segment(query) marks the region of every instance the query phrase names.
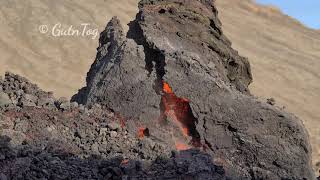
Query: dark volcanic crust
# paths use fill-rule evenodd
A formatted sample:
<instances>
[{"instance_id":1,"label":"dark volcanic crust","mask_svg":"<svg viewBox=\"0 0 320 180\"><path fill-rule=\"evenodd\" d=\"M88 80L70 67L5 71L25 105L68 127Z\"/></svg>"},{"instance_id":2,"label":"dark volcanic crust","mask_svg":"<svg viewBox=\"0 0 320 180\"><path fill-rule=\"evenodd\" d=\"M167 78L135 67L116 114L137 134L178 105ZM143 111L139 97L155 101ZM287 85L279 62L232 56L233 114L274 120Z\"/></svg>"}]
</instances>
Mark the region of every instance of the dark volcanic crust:
<instances>
[{"instance_id":1,"label":"dark volcanic crust","mask_svg":"<svg viewBox=\"0 0 320 180\"><path fill-rule=\"evenodd\" d=\"M168 83L176 96L187 99L190 104L193 116L197 119L196 128L204 148L214 157L214 161L223 165L229 179L313 179L310 156L311 150L306 131L301 121L294 116L268 104L257 100L248 91L248 85L253 81L248 60L238 55L237 51L231 48L231 43L223 34L217 11L212 1L206 0L144 0L139 3L140 11L134 21L130 23L130 28L126 38L117 19L113 18L101 36L105 41L100 41L97 58L89 71L87 79L87 86L74 96L73 100L87 104L100 103L122 114L130 123L130 129L134 130L142 125L149 128L151 134L157 136L159 140L171 146L174 144L178 135L170 133L175 131L157 121L162 112L160 104L163 95L162 88L163 82ZM173 127L172 121L168 118L166 123ZM187 144L189 139L184 139Z\"/></svg>"}]
</instances>

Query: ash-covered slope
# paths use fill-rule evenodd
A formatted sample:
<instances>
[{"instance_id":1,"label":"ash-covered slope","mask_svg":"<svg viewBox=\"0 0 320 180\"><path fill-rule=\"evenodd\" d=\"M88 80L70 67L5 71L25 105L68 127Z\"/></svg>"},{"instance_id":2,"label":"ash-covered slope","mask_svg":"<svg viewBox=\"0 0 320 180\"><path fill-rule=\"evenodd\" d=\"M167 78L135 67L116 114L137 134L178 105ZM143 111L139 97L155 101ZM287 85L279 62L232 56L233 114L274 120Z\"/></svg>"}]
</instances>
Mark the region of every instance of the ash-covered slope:
<instances>
[{"instance_id":1,"label":"ash-covered slope","mask_svg":"<svg viewBox=\"0 0 320 180\"><path fill-rule=\"evenodd\" d=\"M105 31L101 34L97 57L87 76L87 86L74 96L72 100L88 105L98 103L102 104L121 114L127 121L129 131L137 131L140 127L147 128L151 135L169 147L174 146L184 149L192 147L204 150L213 156L215 162L223 166L230 179L314 179L310 159L311 151L307 133L299 119L272 106L258 101L248 91L248 86L252 80L249 62L230 47L232 43L223 35L215 6L210 0L166 0L162 1L144 0L139 3L140 11L135 20L130 23L130 28L126 38L118 20L114 18L110 21Z\"/></svg>"}]
</instances>

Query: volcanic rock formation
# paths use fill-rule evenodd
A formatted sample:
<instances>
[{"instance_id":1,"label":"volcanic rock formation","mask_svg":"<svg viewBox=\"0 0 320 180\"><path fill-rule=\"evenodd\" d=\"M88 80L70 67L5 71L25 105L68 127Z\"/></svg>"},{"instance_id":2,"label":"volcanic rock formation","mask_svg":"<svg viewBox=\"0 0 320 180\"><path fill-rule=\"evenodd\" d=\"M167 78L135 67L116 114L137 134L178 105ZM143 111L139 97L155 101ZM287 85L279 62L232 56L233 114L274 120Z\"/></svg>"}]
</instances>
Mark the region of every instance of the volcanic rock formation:
<instances>
[{"instance_id":1,"label":"volcanic rock formation","mask_svg":"<svg viewBox=\"0 0 320 180\"><path fill-rule=\"evenodd\" d=\"M109 108L123 117L129 131L133 132L147 128L150 136L144 138L155 139L169 147L180 149L198 148L212 155L215 162L223 166L228 178L233 179L314 179L310 159L311 151L307 133L299 119L269 104L259 101L252 96L248 90L252 78L248 61L231 48L231 43L223 34L214 3L210 0L142 0L139 4L140 10L135 20L130 23L129 33L125 35L117 18L113 18L101 34L97 57L95 61L87 75L87 86L83 88L74 96L72 100L89 106L98 103Z\"/></svg>"},{"instance_id":2,"label":"volcanic rock formation","mask_svg":"<svg viewBox=\"0 0 320 180\"><path fill-rule=\"evenodd\" d=\"M0 77L0 179L87 179L166 179L225 179L225 172L222 167L213 163L211 156L198 150L188 150L179 152L173 151L163 143L147 138L138 137L138 132L130 133L118 116L106 108L96 104L89 108L61 99L55 99L51 93L44 92L24 78L7 72L3 81ZM142 134L148 135L145 129Z\"/></svg>"}]
</instances>

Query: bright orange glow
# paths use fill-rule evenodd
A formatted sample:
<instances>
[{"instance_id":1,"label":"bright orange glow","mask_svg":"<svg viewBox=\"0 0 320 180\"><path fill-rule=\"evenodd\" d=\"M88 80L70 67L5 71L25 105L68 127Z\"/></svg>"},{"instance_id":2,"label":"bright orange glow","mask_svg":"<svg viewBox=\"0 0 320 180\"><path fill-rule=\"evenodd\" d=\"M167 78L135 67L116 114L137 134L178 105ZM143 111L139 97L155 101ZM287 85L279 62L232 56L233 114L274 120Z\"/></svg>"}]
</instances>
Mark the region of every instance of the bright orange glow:
<instances>
[{"instance_id":1,"label":"bright orange glow","mask_svg":"<svg viewBox=\"0 0 320 180\"><path fill-rule=\"evenodd\" d=\"M148 128L140 127L138 129L138 137L139 139L143 139L145 137L149 137L150 136L150 132Z\"/></svg>"},{"instance_id":2,"label":"bright orange glow","mask_svg":"<svg viewBox=\"0 0 320 180\"><path fill-rule=\"evenodd\" d=\"M197 119L194 116L188 99L180 97L177 97L168 83L163 81L163 90L162 88L163 93L161 101L161 105L162 111L160 118L160 120L164 120L168 118L172 120L178 126L181 131L183 136L188 137L192 137L192 139L190 143L193 147L202 147L201 139L199 134L196 128ZM186 145L180 143L176 143L177 149L186 149Z\"/></svg>"},{"instance_id":3,"label":"bright orange glow","mask_svg":"<svg viewBox=\"0 0 320 180\"><path fill-rule=\"evenodd\" d=\"M184 135L186 136L190 133L189 132L188 128L184 127L182 129Z\"/></svg>"},{"instance_id":4,"label":"bright orange glow","mask_svg":"<svg viewBox=\"0 0 320 180\"><path fill-rule=\"evenodd\" d=\"M172 88L170 87L168 83L164 82L163 83L163 89L164 93L173 93Z\"/></svg>"},{"instance_id":5,"label":"bright orange glow","mask_svg":"<svg viewBox=\"0 0 320 180\"><path fill-rule=\"evenodd\" d=\"M190 148L188 145L181 143L176 142L175 147L176 145L176 149L180 151L185 150L191 149Z\"/></svg>"},{"instance_id":6,"label":"bright orange glow","mask_svg":"<svg viewBox=\"0 0 320 180\"><path fill-rule=\"evenodd\" d=\"M187 112L191 109L189 109L189 101L185 98L180 98L175 95L172 90L169 84L165 82L163 82L163 92L165 93L162 97L162 103L164 107L164 112L165 116L169 117L175 121L180 128L184 136L189 136L188 121L190 118L187 116L191 115Z\"/></svg>"},{"instance_id":7,"label":"bright orange glow","mask_svg":"<svg viewBox=\"0 0 320 180\"><path fill-rule=\"evenodd\" d=\"M138 137L139 139L143 139L145 136L144 131L145 133L145 128L142 128L142 127L138 129Z\"/></svg>"}]
</instances>

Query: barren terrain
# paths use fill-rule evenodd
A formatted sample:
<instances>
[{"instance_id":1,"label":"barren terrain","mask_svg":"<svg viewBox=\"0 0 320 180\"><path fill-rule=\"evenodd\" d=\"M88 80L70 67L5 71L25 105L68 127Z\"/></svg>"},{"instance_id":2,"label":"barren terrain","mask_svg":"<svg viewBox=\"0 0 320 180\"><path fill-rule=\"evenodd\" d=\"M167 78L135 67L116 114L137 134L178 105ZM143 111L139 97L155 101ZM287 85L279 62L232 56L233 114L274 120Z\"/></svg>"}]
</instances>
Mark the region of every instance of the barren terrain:
<instances>
[{"instance_id":1,"label":"barren terrain","mask_svg":"<svg viewBox=\"0 0 320 180\"><path fill-rule=\"evenodd\" d=\"M8 70L25 76L46 90L53 91L56 96L64 96L69 97L76 93L78 89L84 85L86 74L95 57L98 38L94 39L90 36L84 37L80 36L54 37L50 34L40 34L39 26L45 24L50 30L56 23L61 23L64 30L72 25L76 28L81 29L81 23L90 23L90 28L99 28L99 32L103 30L108 20L113 16L118 16L124 24L128 23L133 17L137 11L136 0L96 0L92 1L82 0L58 0L54 1L46 0L2 0L0 4L0 34L0 51L1 55L0 66L1 75ZM283 14L275 8L258 6L254 2L247 0L218 0L217 3L224 32L231 40L234 48L238 50L241 55L248 57L252 67L254 80L251 89L253 94L264 99L271 97L275 98L278 106L285 106L287 110L295 114L302 119L309 131L314 150L313 154L315 162L320 160L320 126L318 122L320 118L319 110L320 102L320 32L306 28L298 22Z\"/></svg>"}]
</instances>

